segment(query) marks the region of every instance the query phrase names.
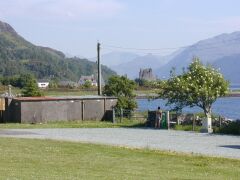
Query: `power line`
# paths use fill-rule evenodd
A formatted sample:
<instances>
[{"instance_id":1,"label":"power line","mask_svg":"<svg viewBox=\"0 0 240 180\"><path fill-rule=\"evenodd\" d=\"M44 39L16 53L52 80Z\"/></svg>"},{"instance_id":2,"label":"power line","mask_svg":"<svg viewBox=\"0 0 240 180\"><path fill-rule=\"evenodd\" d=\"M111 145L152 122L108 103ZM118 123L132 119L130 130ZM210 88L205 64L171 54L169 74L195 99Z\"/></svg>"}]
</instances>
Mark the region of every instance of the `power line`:
<instances>
[{"instance_id":1,"label":"power line","mask_svg":"<svg viewBox=\"0 0 240 180\"><path fill-rule=\"evenodd\" d=\"M104 45L104 47L118 49L132 50L141 51L152 51L167 50L172 50L182 48L188 47L189 46L185 46L174 48L157 48L153 49L149 48L130 48L118 46L108 45Z\"/></svg>"},{"instance_id":2,"label":"power line","mask_svg":"<svg viewBox=\"0 0 240 180\"><path fill-rule=\"evenodd\" d=\"M169 52L165 50L166 51L154 51L156 52L150 51L140 51L142 52L131 50L121 50L121 52L129 52L137 54L141 53L139 54L144 54L148 55L146 54L161 55ZM104 54L114 52L112 51L117 49L111 48L105 48L107 47L101 49L105 50L109 50L107 51L105 51Z\"/></svg>"},{"instance_id":3,"label":"power line","mask_svg":"<svg viewBox=\"0 0 240 180\"><path fill-rule=\"evenodd\" d=\"M143 48L127 47L117 46L113 45L103 44L103 49L109 49L107 50L114 49L118 49L130 51L155 51L172 50L183 49L188 47L191 48L195 48L196 50L200 50L211 49L218 48L220 47L215 45L218 45L218 43L226 43L234 41L240 40L240 38L233 38L235 39L225 40L221 40L218 42L210 43L206 43L205 41L204 45L207 45L211 47L201 48L197 48L195 44L187 46L172 47L160 48ZM199 42L196 43L198 44L202 42L203 41L199 41ZM212 48L211 46L212 44ZM213 46L214 44L215 46Z\"/></svg>"}]
</instances>

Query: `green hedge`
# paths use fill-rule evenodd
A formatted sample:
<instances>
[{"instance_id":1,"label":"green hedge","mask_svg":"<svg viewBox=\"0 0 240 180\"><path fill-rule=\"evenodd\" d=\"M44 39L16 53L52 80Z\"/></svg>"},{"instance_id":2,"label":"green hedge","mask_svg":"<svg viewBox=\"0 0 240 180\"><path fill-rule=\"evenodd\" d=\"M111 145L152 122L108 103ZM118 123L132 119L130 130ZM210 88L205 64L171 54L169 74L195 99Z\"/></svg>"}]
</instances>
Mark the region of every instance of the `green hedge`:
<instances>
[{"instance_id":1,"label":"green hedge","mask_svg":"<svg viewBox=\"0 0 240 180\"><path fill-rule=\"evenodd\" d=\"M224 126L220 128L219 129L219 133L227 134L240 135L240 120L235 121L229 123L229 124Z\"/></svg>"}]
</instances>

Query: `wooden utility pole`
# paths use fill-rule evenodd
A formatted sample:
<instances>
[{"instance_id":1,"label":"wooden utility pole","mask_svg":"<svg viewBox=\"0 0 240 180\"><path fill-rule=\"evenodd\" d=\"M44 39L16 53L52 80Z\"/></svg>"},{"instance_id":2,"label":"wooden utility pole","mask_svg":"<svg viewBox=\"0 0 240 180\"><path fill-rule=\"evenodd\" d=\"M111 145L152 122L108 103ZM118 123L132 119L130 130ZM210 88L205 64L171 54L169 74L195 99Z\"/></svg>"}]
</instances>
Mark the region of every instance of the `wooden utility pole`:
<instances>
[{"instance_id":1,"label":"wooden utility pole","mask_svg":"<svg viewBox=\"0 0 240 180\"><path fill-rule=\"evenodd\" d=\"M97 55L98 69L98 94L99 96L102 95L101 84L101 70L100 55L100 44L98 41L97 46Z\"/></svg>"}]
</instances>

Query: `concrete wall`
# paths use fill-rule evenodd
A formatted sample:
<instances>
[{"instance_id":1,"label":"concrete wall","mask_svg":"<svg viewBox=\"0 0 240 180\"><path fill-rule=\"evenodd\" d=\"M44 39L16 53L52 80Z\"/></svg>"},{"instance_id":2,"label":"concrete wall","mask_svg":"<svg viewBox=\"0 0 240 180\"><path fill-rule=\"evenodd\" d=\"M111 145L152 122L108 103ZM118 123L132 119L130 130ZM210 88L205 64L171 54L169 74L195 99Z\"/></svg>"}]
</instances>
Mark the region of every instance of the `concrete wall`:
<instances>
[{"instance_id":1,"label":"concrete wall","mask_svg":"<svg viewBox=\"0 0 240 180\"><path fill-rule=\"evenodd\" d=\"M83 115L84 119L82 120L98 120L96 119L102 120L103 117L105 112L104 111L104 100L85 100L84 103L84 117Z\"/></svg>"},{"instance_id":2,"label":"concrete wall","mask_svg":"<svg viewBox=\"0 0 240 180\"><path fill-rule=\"evenodd\" d=\"M35 123L43 122L56 121L61 121L78 120L82 120L82 108L81 101L35 101L31 102L21 102L21 122L24 123L30 123L28 122Z\"/></svg>"},{"instance_id":3,"label":"concrete wall","mask_svg":"<svg viewBox=\"0 0 240 180\"><path fill-rule=\"evenodd\" d=\"M112 110L113 107L116 106L117 100L115 99L107 99L105 102L105 109L108 110Z\"/></svg>"},{"instance_id":4,"label":"concrete wall","mask_svg":"<svg viewBox=\"0 0 240 180\"><path fill-rule=\"evenodd\" d=\"M42 100L36 101L38 100L30 101L32 100L27 100L22 101L18 99L12 100L8 107L8 118L7 122L35 123L55 121L61 121L84 120L109 120L109 118L112 118L111 113L112 107L116 105L118 99L112 99L100 98L98 99L70 99L48 100Z\"/></svg>"}]
</instances>

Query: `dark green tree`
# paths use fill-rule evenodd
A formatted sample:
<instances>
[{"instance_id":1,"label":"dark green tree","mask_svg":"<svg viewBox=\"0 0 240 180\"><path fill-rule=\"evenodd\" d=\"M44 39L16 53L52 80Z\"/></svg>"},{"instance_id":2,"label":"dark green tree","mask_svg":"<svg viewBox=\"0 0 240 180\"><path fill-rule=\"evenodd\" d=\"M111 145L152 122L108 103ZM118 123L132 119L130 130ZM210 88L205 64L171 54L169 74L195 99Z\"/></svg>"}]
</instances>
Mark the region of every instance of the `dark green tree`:
<instances>
[{"instance_id":1,"label":"dark green tree","mask_svg":"<svg viewBox=\"0 0 240 180\"><path fill-rule=\"evenodd\" d=\"M117 106L115 107L120 108L132 110L137 107L137 104L135 99L136 95L134 94L134 90L136 86L135 82L131 80L124 76L113 76L109 78L108 83L105 87L104 90L103 94L109 96L116 96L118 99Z\"/></svg>"},{"instance_id":2,"label":"dark green tree","mask_svg":"<svg viewBox=\"0 0 240 180\"><path fill-rule=\"evenodd\" d=\"M49 88L58 88L58 83L60 82L56 79L52 79L49 84Z\"/></svg>"},{"instance_id":3,"label":"dark green tree","mask_svg":"<svg viewBox=\"0 0 240 180\"><path fill-rule=\"evenodd\" d=\"M83 88L88 88L86 89L91 88L92 85L90 80L86 80L83 86L85 87Z\"/></svg>"},{"instance_id":4,"label":"dark green tree","mask_svg":"<svg viewBox=\"0 0 240 180\"><path fill-rule=\"evenodd\" d=\"M22 88L26 86L29 80L30 79L35 78L30 74L21 74L18 79L16 87Z\"/></svg>"},{"instance_id":5,"label":"dark green tree","mask_svg":"<svg viewBox=\"0 0 240 180\"><path fill-rule=\"evenodd\" d=\"M28 74L28 76L27 74L28 78L24 85L22 92L23 96L26 97L32 97L41 96L43 95L39 89L37 85L37 81L36 80L32 75Z\"/></svg>"},{"instance_id":6,"label":"dark green tree","mask_svg":"<svg viewBox=\"0 0 240 180\"><path fill-rule=\"evenodd\" d=\"M196 106L200 107L204 112L207 119L208 119L206 124L211 126L211 122L212 104L216 101L218 97L221 97L227 94L229 83L224 78L222 74L210 66L204 66L198 58L194 58L193 62L189 66L181 75L176 75L172 72L170 79L166 81L161 83L161 86L159 94L161 98L168 100L167 104L173 104L177 110L187 106L191 107Z\"/></svg>"}]
</instances>

